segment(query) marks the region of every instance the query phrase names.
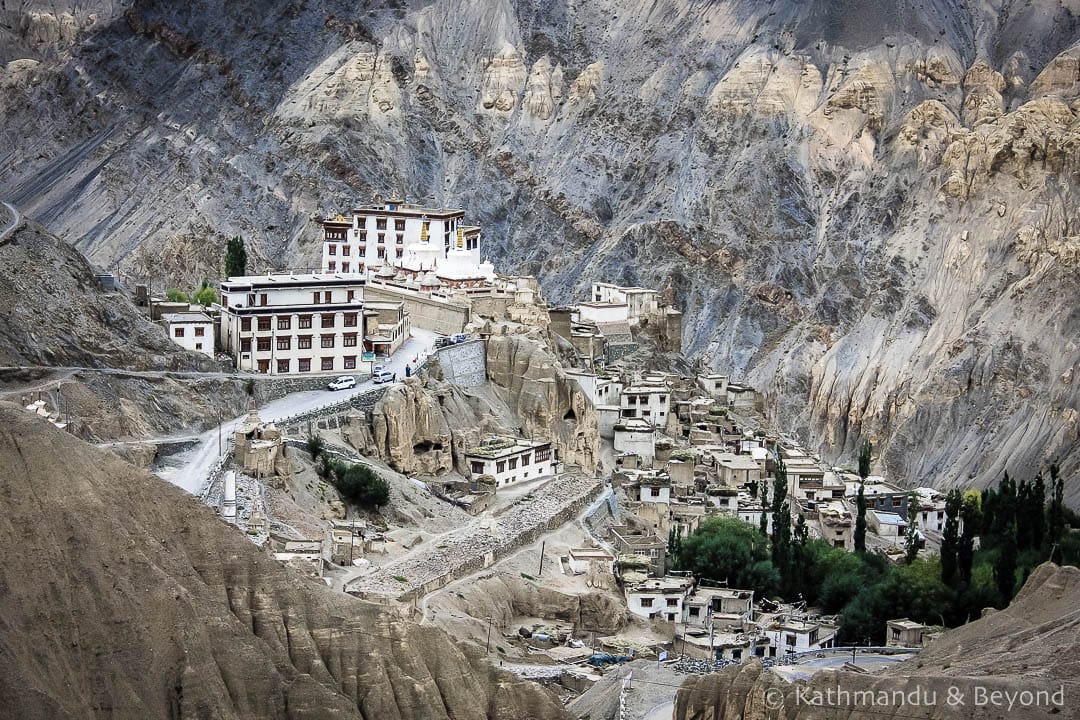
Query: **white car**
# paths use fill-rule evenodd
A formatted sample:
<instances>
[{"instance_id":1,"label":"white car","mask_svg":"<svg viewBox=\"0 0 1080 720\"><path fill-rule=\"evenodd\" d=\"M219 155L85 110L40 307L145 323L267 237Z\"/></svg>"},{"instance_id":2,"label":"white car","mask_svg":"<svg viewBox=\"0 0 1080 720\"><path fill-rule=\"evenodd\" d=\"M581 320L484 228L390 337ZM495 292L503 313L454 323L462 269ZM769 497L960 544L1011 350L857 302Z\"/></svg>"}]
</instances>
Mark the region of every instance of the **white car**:
<instances>
[{"instance_id":1,"label":"white car","mask_svg":"<svg viewBox=\"0 0 1080 720\"><path fill-rule=\"evenodd\" d=\"M343 390L354 388L357 384L355 378L351 376L342 376L337 378L328 384L327 388L332 391Z\"/></svg>"},{"instance_id":2,"label":"white car","mask_svg":"<svg viewBox=\"0 0 1080 720\"><path fill-rule=\"evenodd\" d=\"M373 382L376 384L380 384L393 382L395 379L395 374L390 372L384 372L386 371L373 375Z\"/></svg>"},{"instance_id":3,"label":"white car","mask_svg":"<svg viewBox=\"0 0 1080 720\"><path fill-rule=\"evenodd\" d=\"M384 364L375 364L372 369L372 376L376 376L382 373L385 369Z\"/></svg>"}]
</instances>

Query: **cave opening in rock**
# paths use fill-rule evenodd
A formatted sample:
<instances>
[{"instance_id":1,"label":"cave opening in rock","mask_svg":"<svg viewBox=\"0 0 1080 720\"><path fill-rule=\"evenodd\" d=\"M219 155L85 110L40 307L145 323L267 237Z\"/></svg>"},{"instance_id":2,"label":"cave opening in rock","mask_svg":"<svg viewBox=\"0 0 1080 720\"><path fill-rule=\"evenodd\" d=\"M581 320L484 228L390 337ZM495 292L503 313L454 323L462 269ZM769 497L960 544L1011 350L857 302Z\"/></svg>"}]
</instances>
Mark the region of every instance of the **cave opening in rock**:
<instances>
[{"instance_id":1,"label":"cave opening in rock","mask_svg":"<svg viewBox=\"0 0 1080 720\"><path fill-rule=\"evenodd\" d=\"M413 445L414 454L422 454L430 451L443 449L443 443L426 440Z\"/></svg>"},{"instance_id":2,"label":"cave opening in rock","mask_svg":"<svg viewBox=\"0 0 1080 720\"><path fill-rule=\"evenodd\" d=\"M564 414L563 419L566 420L577 420L576 415L572 407Z\"/></svg>"}]
</instances>

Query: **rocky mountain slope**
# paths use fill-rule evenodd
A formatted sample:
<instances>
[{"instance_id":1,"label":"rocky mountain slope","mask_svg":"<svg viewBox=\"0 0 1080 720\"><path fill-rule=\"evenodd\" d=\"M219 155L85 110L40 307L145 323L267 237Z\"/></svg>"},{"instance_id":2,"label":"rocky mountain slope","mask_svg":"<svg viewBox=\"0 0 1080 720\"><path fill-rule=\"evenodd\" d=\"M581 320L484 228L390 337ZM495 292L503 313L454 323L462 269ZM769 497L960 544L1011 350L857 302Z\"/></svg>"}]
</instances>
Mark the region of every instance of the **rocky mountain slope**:
<instances>
[{"instance_id":1,"label":"rocky mountain slope","mask_svg":"<svg viewBox=\"0 0 1080 720\"><path fill-rule=\"evenodd\" d=\"M373 606L292 574L186 493L84 443L10 404L0 404L0 490L5 510L0 520L0 608L0 704L6 716L25 718L312 718L555 719L565 717L556 698L539 687L497 672L471 648L457 645L440 631L400 621Z\"/></svg>"},{"instance_id":2,"label":"rocky mountain slope","mask_svg":"<svg viewBox=\"0 0 1080 720\"><path fill-rule=\"evenodd\" d=\"M125 293L104 293L96 283L92 269L80 252L34 223L25 223L0 242L0 365L34 365L121 368L135 370L217 370L218 365L202 354L187 352L171 341L163 328L149 321L144 310L137 309Z\"/></svg>"},{"instance_id":3,"label":"rocky mountain slope","mask_svg":"<svg viewBox=\"0 0 1080 720\"><path fill-rule=\"evenodd\" d=\"M691 679L680 689L676 699L674 720L762 720L766 718L851 718L871 716L934 720L987 717L1078 717L1074 698L1080 690L1080 651L1076 642L1080 639L1080 569L1043 564L1031 576L1008 608L946 633L911 660L872 674L827 670L814 675L805 685L788 683L765 671L756 663L729 668L720 673ZM857 702L850 698L895 698L898 691L909 701ZM1005 695L989 700L994 690L1014 697L1012 710L1003 706ZM829 689L847 690L849 695L826 695ZM1024 703L1024 690L1032 694Z\"/></svg>"},{"instance_id":4,"label":"rocky mountain slope","mask_svg":"<svg viewBox=\"0 0 1080 720\"><path fill-rule=\"evenodd\" d=\"M398 0L384 4L324 0L175 4L156 0L5 3L4 57L19 58L0 71L0 192L101 263L119 260L130 275L192 281L220 272L223 239L238 232L250 240L254 267L316 263L320 215L389 191L468 208L500 267L540 275L548 298L570 301L593 278L659 287L686 312L684 345L697 360L763 388L776 424L798 430L835 458L848 458L864 437L881 446L880 468L911 484L986 484L1007 468L1024 477L1048 459L1062 462L1074 503L1080 499L1078 336L1080 330L1077 162L1080 157L1080 0L890 2L885 0L738 0L700 5L658 0L545 1L525 0ZM28 31L55 25L72 32ZM64 18L97 16L93 25Z\"/></svg>"}]
</instances>

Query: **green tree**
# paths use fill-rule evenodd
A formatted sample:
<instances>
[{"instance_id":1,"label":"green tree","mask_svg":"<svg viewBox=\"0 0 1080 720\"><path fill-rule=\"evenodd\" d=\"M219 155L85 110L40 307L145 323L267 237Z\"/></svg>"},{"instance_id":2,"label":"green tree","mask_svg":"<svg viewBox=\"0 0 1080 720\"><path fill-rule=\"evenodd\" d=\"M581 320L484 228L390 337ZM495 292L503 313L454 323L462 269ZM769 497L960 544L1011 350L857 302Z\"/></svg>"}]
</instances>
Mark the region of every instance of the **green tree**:
<instances>
[{"instance_id":1,"label":"green tree","mask_svg":"<svg viewBox=\"0 0 1080 720\"><path fill-rule=\"evenodd\" d=\"M750 587L760 596L768 596L776 591L779 581L779 575L769 559L768 545L756 528L734 517L719 515L706 518L695 532L683 538L680 550L681 567L697 577L718 581L727 581L730 587Z\"/></svg>"},{"instance_id":2,"label":"green tree","mask_svg":"<svg viewBox=\"0 0 1080 720\"><path fill-rule=\"evenodd\" d=\"M390 501L390 489L388 483L369 467L362 464L354 464L349 466L340 474L335 472L337 489L348 502L363 507L376 510Z\"/></svg>"},{"instance_id":3,"label":"green tree","mask_svg":"<svg viewBox=\"0 0 1080 720\"><path fill-rule=\"evenodd\" d=\"M317 433L313 433L308 435L305 441L305 449L313 460L317 460L322 455L325 448L325 443L321 436Z\"/></svg>"},{"instance_id":4,"label":"green tree","mask_svg":"<svg viewBox=\"0 0 1080 720\"><path fill-rule=\"evenodd\" d=\"M866 549L866 541L867 523L866 519L867 503L865 495L865 486L863 481L860 481L856 499L856 514L854 532L853 536L855 553L865 553Z\"/></svg>"},{"instance_id":5,"label":"green tree","mask_svg":"<svg viewBox=\"0 0 1080 720\"><path fill-rule=\"evenodd\" d=\"M188 295L179 289L173 288L166 289L166 298L169 302L184 303L189 303L190 299Z\"/></svg>"},{"instance_id":6,"label":"green tree","mask_svg":"<svg viewBox=\"0 0 1080 720\"><path fill-rule=\"evenodd\" d=\"M908 507L907 528L905 534L905 554L907 563L910 564L916 559L921 542L918 530L918 515L920 507L920 499L917 493L911 492L908 497Z\"/></svg>"},{"instance_id":7,"label":"green tree","mask_svg":"<svg viewBox=\"0 0 1080 720\"><path fill-rule=\"evenodd\" d=\"M227 241L225 256L225 277L235 277L247 275L247 257L244 241L241 236L236 236Z\"/></svg>"},{"instance_id":8,"label":"green tree","mask_svg":"<svg viewBox=\"0 0 1080 720\"><path fill-rule=\"evenodd\" d=\"M1008 605L1013 596L1013 592L1016 582L1017 558L1016 526L1014 521L1004 531L998 542L998 554L994 566L994 577L1003 605Z\"/></svg>"},{"instance_id":9,"label":"green tree","mask_svg":"<svg viewBox=\"0 0 1080 720\"><path fill-rule=\"evenodd\" d=\"M682 543L682 525L677 525L670 528L669 533L667 552L669 561L672 567L680 567L680 559Z\"/></svg>"},{"instance_id":10,"label":"green tree","mask_svg":"<svg viewBox=\"0 0 1080 720\"><path fill-rule=\"evenodd\" d=\"M1047 528L1045 541L1048 559L1053 560L1053 552L1055 547L1061 544L1065 529L1065 508L1063 500L1064 480L1059 474L1059 469L1056 464L1052 464L1049 469L1050 473L1052 496L1047 515Z\"/></svg>"},{"instance_id":11,"label":"green tree","mask_svg":"<svg viewBox=\"0 0 1080 720\"><path fill-rule=\"evenodd\" d=\"M976 490L964 494L961 509L962 532L957 552L957 570L962 584L966 586L970 584L972 577L974 554L974 539L979 533L982 525L981 496Z\"/></svg>"},{"instance_id":12,"label":"green tree","mask_svg":"<svg viewBox=\"0 0 1080 720\"><path fill-rule=\"evenodd\" d=\"M778 458L774 478L773 496L772 501L773 524L772 541L772 562L783 578L787 576L790 563L791 529L791 521L790 508L788 497L788 484L785 465L782 459Z\"/></svg>"},{"instance_id":13,"label":"green tree","mask_svg":"<svg viewBox=\"0 0 1080 720\"><path fill-rule=\"evenodd\" d=\"M1046 487L1041 471L1036 477L1032 485L1031 501L1029 510L1032 525L1031 540L1031 547L1037 549L1043 549L1047 528Z\"/></svg>"},{"instance_id":14,"label":"green tree","mask_svg":"<svg viewBox=\"0 0 1080 720\"><path fill-rule=\"evenodd\" d=\"M759 518L759 528L762 535L768 538L769 530L769 526L768 519L769 515L768 492L767 482L763 479L759 482L760 488L759 494L762 508L761 514Z\"/></svg>"},{"instance_id":15,"label":"green tree","mask_svg":"<svg viewBox=\"0 0 1080 720\"><path fill-rule=\"evenodd\" d=\"M942 581L948 585L953 585L956 579L958 567L959 533L960 514L963 501L960 490L955 488L946 495L945 512L946 517L940 551L942 575Z\"/></svg>"},{"instance_id":16,"label":"green tree","mask_svg":"<svg viewBox=\"0 0 1080 720\"><path fill-rule=\"evenodd\" d=\"M191 302L207 307L218 301L218 296L214 288L210 286L208 281L204 280L199 290L191 295Z\"/></svg>"},{"instance_id":17,"label":"green tree","mask_svg":"<svg viewBox=\"0 0 1080 720\"><path fill-rule=\"evenodd\" d=\"M858 474L863 481L871 474L872 448L872 444L868 439L861 445L858 461Z\"/></svg>"}]
</instances>

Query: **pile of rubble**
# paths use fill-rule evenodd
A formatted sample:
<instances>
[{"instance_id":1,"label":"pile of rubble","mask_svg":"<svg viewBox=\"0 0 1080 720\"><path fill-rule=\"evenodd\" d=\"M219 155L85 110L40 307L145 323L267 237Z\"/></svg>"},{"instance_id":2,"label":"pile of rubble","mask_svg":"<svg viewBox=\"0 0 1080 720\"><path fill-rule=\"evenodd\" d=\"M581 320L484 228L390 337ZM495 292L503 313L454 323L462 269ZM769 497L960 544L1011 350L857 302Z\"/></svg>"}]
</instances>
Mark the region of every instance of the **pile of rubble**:
<instances>
[{"instance_id":1,"label":"pile of rubble","mask_svg":"<svg viewBox=\"0 0 1080 720\"><path fill-rule=\"evenodd\" d=\"M734 660L719 659L713 660L692 658L685 656L681 656L670 666L679 674L705 674L719 671L730 665L737 664Z\"/></svg>"},{"instance_id":2,"label":"pile of rubble","mask_svg":"<svg viewBox=\"0 0 1080 720\"><path fill-rule=\"evenodd\" d=\"M568 474L552 480L519 500L495 520L478 519L469 525L439 538L437 544L396 562L383 566L371 574L358 578L346 587L349 593L398 596L419 590L432 581L448 575L457 577L473 569L480 569L508 551L534 539L535 533L561 524L559 515L573 507L581 507L593 497L601 487L601 480L577 474Z\"/></svg>"}]
</instances>

